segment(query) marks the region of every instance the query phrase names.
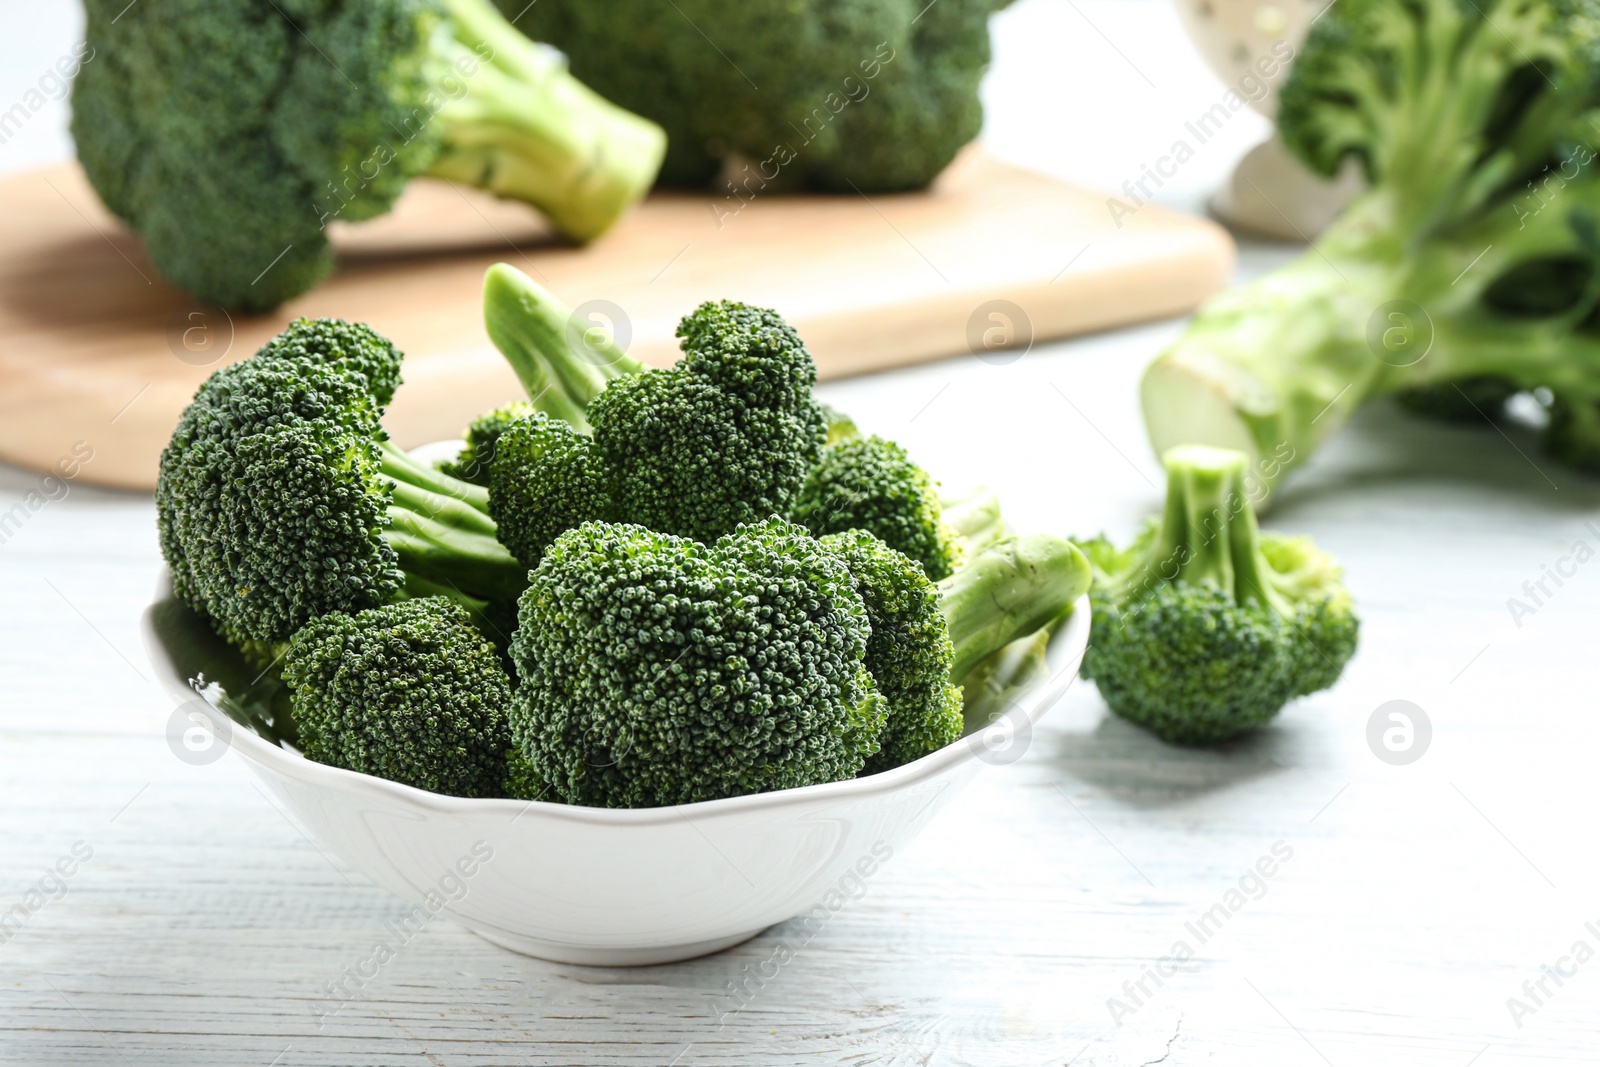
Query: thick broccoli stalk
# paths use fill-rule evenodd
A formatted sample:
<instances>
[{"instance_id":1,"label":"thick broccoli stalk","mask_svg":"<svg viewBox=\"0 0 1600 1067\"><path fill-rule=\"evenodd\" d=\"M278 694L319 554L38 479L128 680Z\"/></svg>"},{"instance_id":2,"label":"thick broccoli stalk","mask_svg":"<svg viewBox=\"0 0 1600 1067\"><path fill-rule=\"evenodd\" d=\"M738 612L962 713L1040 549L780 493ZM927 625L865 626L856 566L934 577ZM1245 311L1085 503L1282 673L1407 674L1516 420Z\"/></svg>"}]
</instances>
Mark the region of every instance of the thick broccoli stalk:
<instances>
[{"instance_id":1,"label":"thick broccoli stalk","mask_svg":"<svg viewBox=\"0 0 1600 1067\"><path fill-rule=\"evenodd\" d=\"M525 585L525 571L497 540L485 490L440 473L391 445L380 427L381 401L398 382L399 352L368 328L334 320L301 320L254 356L219 370L201 386L162 453L156 495L160 543L180 597L234 642L284 642L310 620L330 612L359 612L407 595L448 594L472 610L483 610L484 601L514 599Z\"/></svg>"},{"instance_id":2,"label":"thick broccoli stalk","mask_svg":"<svg viewBox=\"0 0 1600 1067\"><path fill-rule=\"evenodd\" d=\"M290 689L301 751L310 759L436 792L465 797L503 796L510 739L507 719L512 686L495 650L476 630L459 604L430 596L365 610L353 615L333 613L312 620L295 634L284 657L283 677Z\"/></svg>"},{"instance_id":3,"label":"thick broccoli stalk","mask_svg":"<svg viewBox=\"0 0 1600 1067\"><path fill-rule=\"evenodd\" d=\"M1348 157L1360 160L1372 185L1298 262L1205 305L1177 344L1151 365L1142 395L1147 428L1157 451L1192 442L1242 450L1269 489L1375 396L1405 392L1432 410L1472 408L1491 418L1510 391L1531 390L1551 399L1546 446L1563 460L1600 470L1600 247L1593 222L1600 199L1590 114L1600 101L1596 61L1600 24L1591 0L1501 0L1474 5L1448 0L1341 0L1316 25L1282 94L1279 128L1288 146L1315 170L1331 176Z\"/></svg>"},{"instance_id":4,"label":"thick broccoli stalk","mask_svg":"<svg viewBox=\"0 0 1600 1067\"><path fill-rule=\"evenodd\" d=\"M249 310L267 310L315 285L333 265L326 227L385 214L411 178L426 173L470 184L538 206L565 236L586 241L604 230L650 187L666 146L659 127L606 102L572 78L560 56L525 39L484 0L332 0L326 3L244 0L221 4L179 0L128 9L114 0L87 0L87 43L96 53L74 84L72 130L81 163L107 207L143 236L148 254L165 278L204 301Z\"/></svg>"},{"instance_id":5,"label":"thick broccoli stalk","mask_svg":"<svg viewBox=\"0 0 1600 1067\"><path fill-rule=\"evenodd\" d=\"M1085 545L1096 570L1094 630L1084 666L1112 711L1172 742L1190 744L1221 740L1271 720L1288 700L1332 686L1355 650L1359 625L1336 563L1305 538L1260 533L1252 508L1247 456L1241 452L1186 445L1164 455L1169 481L1165 510L1127 550L1118 550L1102 539Z\"/></svg>"},{"instance_id":6,"label":"thick broccoli stalk","mask_svg":"<svg viewBox=\"0 0 1600 1067\"><path fill-rule=\"evenodd\" d=\"M959 683L982 661L1005 646L1060 619L1091 588L1092 572L1086 556L1067 539L1043 534L1031 534L1002 541L981 552L954 574L938 583L941 606L947 622L954 652L949 676Z\"/></svg>"},{"instance_id":7,"label":"thick broccoli stalk","mask_svg":"<svg viewBox=\"0 0 1600 1067\"><path fill-rule=\"evenodd\" d=\"M511 716L513 735L528 766L519 771L520 780L547 784L555 798L589 806L644 807L692 802L850 778L877 749L885 705L863 663L871 626L850 572L838 558L799 528L774 520L738 530L710 546L633 525L588 523L564 533L545 552L520 602L520 624L511 648L519 679Z\"/></svg>"},{"instance_id":8,"label":"thick broccoli stalk","mask_svg":"<svg viewBox=\"0 0 1600 1067\"><path fill-rule=\"evenodd\" d=\"M944 520L937 486L929 474L914 463L899 444L874 436L848 438L825 448L819 462L811 469L794 505L793 518L819 535L858 529L872 533L893 548L918 562L933 581L948 577L964 560L963 537Z\"/></svg>"},{"instance_id":9,"label":"thick broccoli stalk","mask_svg":"<svg viewBox=\"0 0 1600 1067\"><path fill-rule=\"evenodd\" d=\"M491 338L520 376L535 408L591 437L585 464L611 506L614 519L710 543L740 525L788 513L807 474L820 456L826 433L826 416L811 394L816 380L815 362L794 330L775 311L727 301L705 303L681 320L677 333L684 356L670 369L648 369L625 355L601 330L581 330L558 300L515 269L500 263L487 273L485 288L485 316Z\"/></svg>"},{"instance_id":10,"label":"thick broccoli stalk","mask_svg":"<svg viewBox=\"0 0 1600 1067\"><path fill-rule=\"evenodd\" d=\"M653 118L668 130L669 144L661 180L674 185L704 185L731 159L743 165L732 177L725 212L733 213L772 183L854 193L918 188L930 182L983 125L978 87L990 58L987 18L1007 0L810 0L806 3L752 5L724 0L677 0L673 3L641 4L618 0L543 0L528 7L514 0L498 0L521 28L567 52L577 76L623 106Z\"/></svg>"}]
</instances>

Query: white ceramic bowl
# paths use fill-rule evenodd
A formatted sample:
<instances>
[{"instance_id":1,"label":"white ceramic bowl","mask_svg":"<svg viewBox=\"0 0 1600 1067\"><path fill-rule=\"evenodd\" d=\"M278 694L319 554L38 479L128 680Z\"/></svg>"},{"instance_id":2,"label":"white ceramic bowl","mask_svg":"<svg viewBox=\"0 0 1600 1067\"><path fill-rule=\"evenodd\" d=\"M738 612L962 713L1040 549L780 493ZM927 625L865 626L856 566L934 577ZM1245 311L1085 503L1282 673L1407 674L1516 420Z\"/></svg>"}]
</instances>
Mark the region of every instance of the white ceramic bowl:
<instances>
[{"instance_id":1,"label":"white ceramic bowl","mask_svg":"<svg viewBox=\"0 0 1600 1067\"><path fill-rule=\"evenodd\" d=\"M670 807L618 810L510 800L454 798L311 761L290 747L270 740L270 720L242 710L250 683L243 665L194 613L174 599L166 573L142 627L152 663L178 706L168 736L177 756L200 764L219 758L230 747L244 757L286 807L344 861L430 914L441 914L507 949L565 963L636 966L685 959L730 947L781 921L817 908L835 911L986 764L1012 762L1025 751L1034 724L1057 700L1075 675L1087 642L1091 614L1085 597L1050 644L1050 675L986 727L914 763L872 776L801 788Z\"/></svg>"}]
</instances>

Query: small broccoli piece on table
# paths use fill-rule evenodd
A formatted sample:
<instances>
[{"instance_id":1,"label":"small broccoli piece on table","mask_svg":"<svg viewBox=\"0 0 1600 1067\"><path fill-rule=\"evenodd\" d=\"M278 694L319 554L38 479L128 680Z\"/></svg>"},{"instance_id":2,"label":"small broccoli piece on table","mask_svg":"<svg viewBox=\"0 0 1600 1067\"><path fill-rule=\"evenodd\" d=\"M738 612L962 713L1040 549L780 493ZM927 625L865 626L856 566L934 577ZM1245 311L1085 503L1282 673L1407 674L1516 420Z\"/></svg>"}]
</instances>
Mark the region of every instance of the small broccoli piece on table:
<instances>
[{"instance_id":1,"label":"small broccoli piece on table","mask_svg":"<svg viewBox=\"0 0 1600 1067\"><path fill-rule=\"evenodd\" d=\"M567 802L604 807L642 807L686 803L853 777L876 749L886 709L863 663L870 631L866 610L846 565L798 527L773 520L741 528L710 546L635 525L587 523L559 536L530 575L511 652L520 680L513 703L511 730L535 777Z\"/></svg>"},{"instance_id":2,"label":"small broccoli piece on table","mask_svg":"<svg viewBox=\"0 0 1600 1067\"><path fill-rule=\"evenodd\" d=\"M539 207L566 236L587 241L605 230L650 188L666 148L661 128L605 101L571 76L561 56L526 39L485 0L231 0L227 3L175 0L129 9L117 0L88 0L87 42L98 58L84 66L74 85L72 130L81 163L106 206L143 236L150 257L165 278L204 301L251 310L267 310L315 285L333 265L326 229L333 221L359 221L387 213L411 177L425 174L474 185Z\"/></svg>"},{"instance_id":3,"label":"small broccoli piece on table","mask_svg":"<svg viewBox=\"0 0 1600 1067\"><path fill-rule=\"evenodd\" d=\"M875 436L845 440L826 448L819 463L811 470L795 504L792 517L819 535L855 529L866 530L922 565L931 580L940 581L961 565L964 554L961 535L944 521L937 486L927 472L915 464L900 445Z\"/></svg>"},{"instance_id":4,"label":"small broccoli piece on table","mask_svg":"<svg viewBox=\"0 0 1600 1067\"><path fill-rule=\"evenodd\" d=\"M490 269L485 284L485 317L490 337L516 370L537 409L592 436L588 467L603 489L617 519L709 543L739 526L789 511L805 477L819 457L826 432L825 416L811 394L816 378L815 362L793 329L774 311L726 301L704 304L681 321L678 331L683 356L673 367L655 371L630 359L597 330L579 330L561 303L516 269L500 264Z\"/></svg>"},{"instance_id":5,"label":"small broccoli piece on table","mask_svg":"<svg viewBox=\"0 0 1600 1067\"><path fill-rule=\"evenodd\" d=\"M498 442L502 434L515 422L533 413L535 408L526 401L513 401L483 414L472 420L464 434L465 445L453 460L436 463L437 469L452 477L487 488L490 482L490 469Z\"/></svg>"},{"instance_id":6,"label":"small broccoli piece on table","mask_svg":"<svg viewBox=\"0 0 1600 1067\"><path fill-rule=\"evenodd\" d=\"M646 4L617 0L498 0L526 31L569 54L575 74L616 102L661 122L670 137L662 181L679 185L707 184L730 158L744 166L730 177L729 213L772 183L854 193L918 188L930 182L983 125L978 87L990 59L987 17L1007 0L809 0L803 3L753 5L722 0L691 0Z\"/></svg>"},{"instance_id":7,"label":"small broccoli piece on table","mask_svg":"<svg viewBox=\"0 0 1600 1067\"><path fill-rule=\"evenodd\" d=\"M497 458L490 470L489 511L497 526L501 540L517 559L529 568L536 566L546 549L560 534L587 521L609 519L613 509L593 463L591 439L576 432L570 425L539 411L512 424L500 438Z\"/></svg>"},{"instance_id":8,"label":"small broccoli piece on table","mask_svg":"<svg viewBox=\"0 0 1600 1067\"><path fill-rule=\"evenodd\" d=\"M474 629L462 607L442 598L430 597L384 605L351 615L333 612L311 621L295 634L284 658L284 678L290 689L301 749L309 759L440 793L466 797L503 796L510 739L507 716L511 698L511 684L494 648Z\"/></svg>"},{"instance_id":9,"label":"small broccoli piece on table","mask_svg":"<svg viewBox=\"0 0 1600 1067\"><path fill-rule=\"evenodd\" d=\"M887 705L888 716L879 738L880 750L867 760L861 773L874 773L914 761L958 739L962 726L962 694L951 678L953 654L948 626L941 610L938 588L928 579L922 567L871 534L859 530L825 536L820 542L846 564L864 602L871 629L864 661Z\"/></svg>"},{"instance_id":10,"label":"small broccoli piece on table","mask_svg":"<svg viewBox=\"0 0 1600 1067\"><path fill-rule=\"evenodd\" d=\"M1186 445L1164 455L1169 481L1165 511L1159 523L1153 521L1128 550L1118 550L1102 539L1085 546L1096 570L1094 627L1083 674L1093 679L1111 710L1173 743L1194 744L1222 740L1271 720L1288 701L1334 685L1356 648L1359 624L1336 562L1306 539L1259 532L1247 490L1248 459L1243 453Z\"/></svg>"},{"instance_id":11,"label":"small broccoli piece on table","mask_svg":"<svg viewBox=\"0 0 1600 1067\"><path fill-rule=\"evenodd\" d=\"M311 619L332 612L357 612L408 595L447 594L475 611L489 599L514 599L525 585L525 571L497 540L485 490L438 473L392 445L378 424L382 408L368 373L376 375L382 393L392 392L400 357L389 343L368 329L334 320L299 322L259 354L219 370L200 387L162 454L156 493L160 544L179 596L233 642L284 642Z\"/></svg>"},{"instance_id":12,"label":"small broccoli piece on table","mask_svg":"<svg viewBox=\"0 0 1600 1067\"><path fill-rule=\"evenodd\" d=\"M1412 409L1453 418L1494 418L1506 397L1521 390L1550 398L1544 445L1552 455L1580 467L1600 471L1600 258L1594 211L1600 197L1593 117L1600 106L1600 20L1594 0L1340 0L1317 19L1281 92L1277 126L1287 148L1316 173L1332 177L1348 164L1359 165L1370 185L1301 258L1203 305L1179 340L1148 368L1141 388L1146 427L1157 451L1192 442L1247 451L1270 489L1289 469L1307 461L1364 403L1399 393Z\"/></svg>"}]
</instances>

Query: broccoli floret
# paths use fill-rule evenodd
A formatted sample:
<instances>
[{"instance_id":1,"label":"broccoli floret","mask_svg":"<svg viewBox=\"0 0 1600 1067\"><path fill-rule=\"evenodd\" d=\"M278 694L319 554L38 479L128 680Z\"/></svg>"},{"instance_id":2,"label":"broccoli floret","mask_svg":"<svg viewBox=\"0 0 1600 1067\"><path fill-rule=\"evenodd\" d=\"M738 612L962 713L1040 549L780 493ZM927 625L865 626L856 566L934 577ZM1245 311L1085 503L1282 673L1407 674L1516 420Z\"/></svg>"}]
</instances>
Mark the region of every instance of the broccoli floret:
<instances>
[{"instance_id":1,"label":"broccoli floret","mask_svg":"<svg viewBox=\"0 0 1600 1067\"><path fill-rule=\"evenodd\" d=\"M545 550L560 534L587 521L608 519L614 510L592 464L591 439L576 432L570 425L539 411L513 424L501 437L496 462L492 465L489 489L489 514L495 520L501 541L525 567L536 567Z\"/></svg>"},{"instance_id":2,"label":"broccoli floret","mask_svg":"<svg viewBox=\"0 0 1600 1067\"><path fill-rule=\"evenodd\" d=\"M251 310L267 310L315 285L333 265L326 226L386 214L410 178L424 173L474 185L539 207L566 236L585 241L602 232L650 187L665 149L659 127L608 103L571 77L559 55L524 38L485 0L237 0L222 4L180 0L128 8L117 0L88 0L87 43L96 55L74 82L72 130L81 163L107 207L143 236L149 256L167 279L204 301Z\"/></svg>"},{"instance_id":3,"label":"broccoli floret","mask_svg":"<svg viewBox=\"0 0 1600 1067\"><path fill-rule=\"evenodd\" d=\"M569 54L575 74L615 101L663 124L670 142L661 180L673 184L705 184L729 158L750 161L732 180L744 200L772 181L845 192L907 189L925 186L977 132L983 121L977 87L991 56L986 19L1007 0L814 0L805 4L755 5L706 0L644 5L613 0L545 0L526 8L515 0L499 0L508 14L525 9L517 25Z\"/></svg>"},{"instance_id":4,"label":"broccoli floret","mask_svg":"<svg viewBox=\"0 0 1600 1067\"><path fill-rule=\"evenodd\" d=\"M963 561L963 542L960 534L943 521L938 488L927 472L915 464L899 444L874 437L848 439L826 448L819 463L811 470L795 504L793 517L819 535L855 529L866 530L921 564L931 580L941 580L953 572Z\"/></svg>"},{"instance_id":5,"label":"broccoli floret","mask_svg":"<svg viewBox=\"0 0 1600 1067\"><path fill-rule=\"evenodd\" d=\"M1339 0L1316 23L1281 94L1279 129L1288 147L1317 172L1330 176L1348 159L1359 161L1372 185L1300 260L1204 306L1181 340L1148 370L1142 390L1146 424L1157 451L1186 442L1246 450L1268 486L1309 457L1357 408L1375 397L1410 390L1435 411L1442 396L1457 413L1479 417L1463 399L1490 380L1492 397L1523 390L1552 397L1545 443L1551 454L1577 465L1600 470L1600 246L1593 215L1600 189L1591 114L1600 102L1600 7L1591 0Z\"/></svg>"},{"instance_id":6,"label":"broccoli floret","mask_svg":"<svg viewBox=\"0 0 1600 1067\"><path fill-rule=\"evenodd\" d=\"M596 806L635 807L685 803L848 778L875 752L886 709L863 664L870 628L864 604L845 565L800 528L775 520L741 528L710 546L635 525L587 523L557 537L531 574L512 651L520 682L513 702L512 731L536 778L567 802Z\"/></svg>"},{"instance_id":7,"label":"broccoli floret","mask_svg":"<svg viewBox=\"0 0 1600 1067\"><path fill-rule=\"evenodd\" d=\"M1118 550L1102 539L1085 546L1095 569L1093 633L1084 666L1111 710L1171 742L1189 744L1219 741L1271 720L1289 700L1332 686L1355 650L1359 623L1335 562L1308 539L1259 532L1247 485L1248 458L1241 452L1186 445L1164 455L1169 481L1165 511L1159 523L1153 520L1129 549Z\"/></svg>"},{"instance_id":8,"label":"broccoli floret","mask_svg":"<svg viewBox=\"0 0 1600 1067\"><path fill-rule=\"evenodd\" d=\"M532 414L536 409L524 399L500 406L473 419L463 435L466 444L453 460L437 462L436 467L442 472L458 479L487 488L490 483L490 469L500 436L515 422Z\"/></svg>"},{"instance_id":9,"label":"broccoli floret","mask_svg":"<svg viewBox=\"0 0 1600 1067\"><path fill-rule=\"evenodd\" d=\"M879 751L868 759L861 773L875 773L916 760L958 739L962 728L962 692L951 680L953 649L938 590L918 564L869 533L860 530L823 536L821 543L845 562L864 602L871 629L864 661L887 705L887 718L879 739Z\"/></svg>"},{"instance_id":10,"label":"broccoli floret","mask_svg":"<svg viewBox=\"0 0 1600 1067\"><path fill-rule=\"evenodd\" d=\"M604 337L588 336L573 327L571 314L548 293L514 268L501 264L490 269L485 286L485 316L491 338L518 373L536 408L592 436L587 466L609 502L613 518L709 543L741 524L788 512L809 469L817 462L826 433L825 415L810 393L817 377L814 361L801 340L776 312L731 302L705 303L683 319L677 331L683 356L673 367L656 371L635 362Z\"/></svg>"},{"instance_id":11,"label":"broccoli floret","mask_svg":"<svg viewBox=\"0 0 1600 1067\"><path fill-rule=\"evenodd\" d=\"M826 435L825 444L832 445L844 440L856 438L860 436L858 427L850 416L828 404L821 404L826 427Z\"/></svg>"},{"instance_id":12,"label":"broccoli floret","mask_svg":"<svg viewBox=\"0 0 1600 1067\"><path fill-rule=\"evenodd\" d=\"M382 408L367 372L377 375L383 392L392 392L400 355L378 334L337 320L299 321L255 356L216 371L198 390L161 457L156 494L160 543L179 596L234 642L283 642L318 615L374 608L405 594L446 593L477 609L484 600L514 598L525 585L525 571L497 540L485 490L442 475L389 443L378 422Z\"/></svg>"},{"instance_id":13,"label":"broccoli floret","mask_svg":"<svg viewBox=\"0 0 1600 1067\"><path fill-rule=\"evenodd\" d=\"M511 684L494 648L473 628L461 606L436 596L389 604L350 615L335 612L310 621L293 636L284 659L284 679L290 688L301 749L309 759L440 793L468 797L501 796L506 782Z\"/></svg>"}]
</instances>

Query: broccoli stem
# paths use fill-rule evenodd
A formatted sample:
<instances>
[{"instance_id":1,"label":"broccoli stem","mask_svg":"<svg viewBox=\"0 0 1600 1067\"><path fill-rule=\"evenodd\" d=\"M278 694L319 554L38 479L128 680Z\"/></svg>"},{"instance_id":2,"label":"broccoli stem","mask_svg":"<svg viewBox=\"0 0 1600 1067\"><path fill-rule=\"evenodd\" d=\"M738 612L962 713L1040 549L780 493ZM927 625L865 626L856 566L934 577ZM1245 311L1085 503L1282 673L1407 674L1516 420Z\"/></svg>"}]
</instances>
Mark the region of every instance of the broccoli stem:
<instances>
[{"instance_id":1,"label":"broccoli stem","mask_svg":"<svg viewBox=\"0 0 1600 1067\"><path fill-rule=\"evenodd\" d=\"M1067 540L1048 535L1029 535L1004 541L975 556L968 564L938 584L941 605L955 652L949 678L958 683L981 661L1018 638L1031 634L1065 614L1090 587L1091 573L1087 558Z\"/></svg>"},{"instance_id":2,"label":"broccoli stem","mask_svg":"<svg viewBox=\"0 0 1600 1067\"><path fill-rule=\"evenodd\" d=\"M572 77L561 54L524 37L486 0L442 0L453 25L453 36L436 38L432 56L439 69L433 82L445 101L433 117L443 148L426 173L475 185L503 197L523 200L539 208L566 237L585 242L601 234L651 187L665 152L665 133L657 125L611 104Z\"/></svg>"},{"instance_id":3,"label":"broccoli stem","mask_svg":"<svg viewBox=\"0 0 1600 1067\"><path fill-rule=\"evenodd\" d=\"M515 371L535 408L570 424L581 433L590 432L586 409L612 379L644 372L645 366L627 355L606 332L574 319L572 310L521 271L500 262L487 269L484 287L485 324L489 337ZM574 332L581 337L582 351L573 348Z\"/></svg>"},{"instance_id":4,"label":"broccoli stem","mask_svg":"<svg viewBox=\"0 0 1600 1067\"><path fill-rule=\"evenodd\" d=\"M526 585L526 569L498 542L494 521L487 515L487 490L428 468L386 440L380 443L382 471L394 489L388 513L391 521L383 536L397 553L407 577L406 595L449 595L472 611L482 611L482 600L516 597Z\"/></svg>"},{"instance_id":5,"label":"broccoli stem","mask_svg":"<svg viewBox=\"0 0 1600 1067\"><path fill-rule=\"evenodd\" d=\"M997 495L988 487L980 487L963 495L942 497L941 502L941 517L962 539L969 558L1012 535L1002 516Z\"/></svg>"},{"instance_id":6,"label":"broccoli stem","mask_svg":"<svg viewBox=\"0 0 1600 1067\"><path fill-rule=\"evenodd\" d=\"M1413 195L1381 187L1354 203L1304 258L1203 306L1183 337L1147 369L1140 392L1147 430L1157 453L1190 442L1246 452L1260 507L1285 472L1301 464L1362 405L1382 395L1479 376L1503 377L1523 388L1547 387L1559 396L1575 396L1574 420L1592 416L1600 363L1600 340L1571 332L1594 307L1593 293L1564 315L1533 321L1497 312L1483 300L1492 282L1520 263L1569 256L1587 258L1580 233L1560 210L1522 218L1512 211L1493 212L1446 235L1419 232L1405 205ZM1598 199L1599 189L1573 186L1562 195Z\"/></svg>"}]
</instances>

